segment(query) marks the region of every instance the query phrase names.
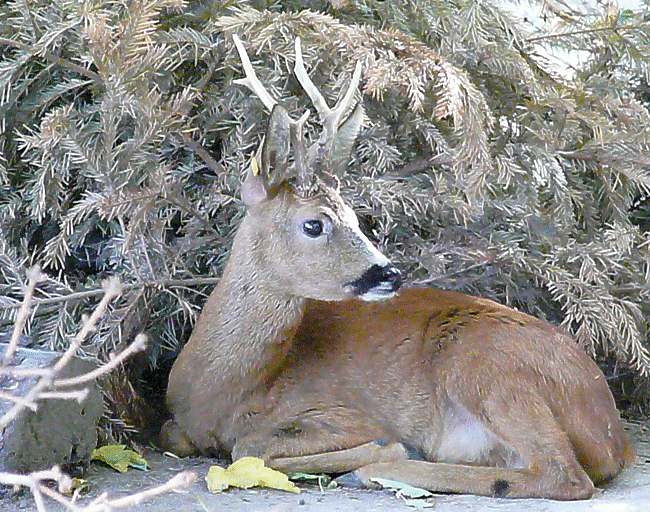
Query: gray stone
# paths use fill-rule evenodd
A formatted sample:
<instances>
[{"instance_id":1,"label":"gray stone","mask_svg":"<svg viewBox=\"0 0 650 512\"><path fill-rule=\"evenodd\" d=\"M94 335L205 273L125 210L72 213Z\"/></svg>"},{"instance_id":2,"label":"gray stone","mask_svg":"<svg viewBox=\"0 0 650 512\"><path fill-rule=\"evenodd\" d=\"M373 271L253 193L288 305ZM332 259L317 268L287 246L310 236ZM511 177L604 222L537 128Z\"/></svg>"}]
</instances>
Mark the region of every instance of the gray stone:
<instances>
[{"instance_id":1,"label":"gray stone","mask_svg":"<svg viewBox=\"0 0 650 512\"><path fill-rule=\"evenodd\" d=\"M36 413L26 408L0 433L0 471L25 472L46 469L54 465L74 465L88 461L97 441L97 423L103 412L103 404L100 391L94 381L87 384L89 391L87 398L80 404L75 400L52 399L37 401L38 407ZM56 363L61 354L49 351L19 348L16 353L14 363L17 368L23 369L46 368ZM19 379L8 376L0 376L0 391L17 396L24 396L35 383L36 378L25 378ZM74 357L58 377L74 377L90 371L96 367L93 362ZM0 399L0 417L15 405L9 401ZM5 352L7 345L0 343L0 355ZM71 390L80 388L69 387L64 389Z\"/></svg>"}]
</instances>

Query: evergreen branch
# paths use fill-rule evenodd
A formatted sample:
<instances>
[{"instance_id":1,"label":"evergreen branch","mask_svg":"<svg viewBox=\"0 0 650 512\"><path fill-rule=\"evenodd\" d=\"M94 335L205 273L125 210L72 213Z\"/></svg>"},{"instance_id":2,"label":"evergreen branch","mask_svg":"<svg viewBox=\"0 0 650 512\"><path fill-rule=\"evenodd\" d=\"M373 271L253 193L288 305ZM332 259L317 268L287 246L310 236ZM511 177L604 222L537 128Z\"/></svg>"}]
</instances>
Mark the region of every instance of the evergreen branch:
<instances>
[{"instance_id":1,"label":"evergreen branch","mask_svg":"<svg viewBox=\"0 0 650 512\"><path fill-rule=\"evenodd\" d=\"M200 157L210 170L212 170L217 176L225 173L224 167L213 158L210 154L201 144L191 138L193 137L182 131L181 136L183 140L190 148L194 152Z\"/></svg>"},{"instance_id":2,"label":"evergreen branch","mask_svg":"<svg viewBox=\"0 0 650 512\"><path fill-rule=\"evenodd\" d=\"M639 23L637 24L592 28L568 32L547 34L533 37L525 39L525 42L530 43L535 43L546 40L581 35L611 31L613 32L629 30L633 30L641 28L647 28L649 27L648 23Z\"/></svg>"},{"instance_id":3,"label":"evergreen branch","mask_svg":"<svg viewBox=\"0 0 650 512\"><path fill-rule=\"evenodd\" d=\"M99 84L103 84L102 78L95 72L61 57L55 55L48 51L43 51L42 56L49 62L55 64L67 69L75 72L90 79ZM30 46L24 43L8 38L0 37L0 44L13 47L24 51L31 54Z\"/></svg>"},{"instance_id":4,"label":"evergreen branch","mask_svg":"<svg viewBox=\"0 0 650 512\"><path fill-rule=\"evenodd\" d=\"M40 36L40 32L34 18L29 5L28 0L22 0L23 5L24 7L24 11L32 27L34 34L35 39L36 39Z\"/></svg>"}]
</instances>

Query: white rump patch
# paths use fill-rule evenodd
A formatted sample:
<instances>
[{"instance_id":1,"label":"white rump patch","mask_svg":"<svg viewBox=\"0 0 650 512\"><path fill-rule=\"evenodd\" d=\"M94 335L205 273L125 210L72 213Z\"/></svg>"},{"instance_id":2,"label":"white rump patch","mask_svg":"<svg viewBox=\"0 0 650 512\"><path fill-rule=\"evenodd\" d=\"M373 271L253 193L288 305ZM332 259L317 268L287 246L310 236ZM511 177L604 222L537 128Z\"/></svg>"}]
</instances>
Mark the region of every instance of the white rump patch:
<instances>
[{"instance_id":1,"label":"white rump patch","mask_svg":"<svg viewBox=\"0 0 650 512\"><path fill-rule=\"evenodd\" d=\"M439 445L434 459L438 462L457 464L466 464L492 466L505 466L513 468L524 467L520 457L494 434L490 431L473 415L462 405L455 403L447 409Z\"/></svg>"}]
</instances>

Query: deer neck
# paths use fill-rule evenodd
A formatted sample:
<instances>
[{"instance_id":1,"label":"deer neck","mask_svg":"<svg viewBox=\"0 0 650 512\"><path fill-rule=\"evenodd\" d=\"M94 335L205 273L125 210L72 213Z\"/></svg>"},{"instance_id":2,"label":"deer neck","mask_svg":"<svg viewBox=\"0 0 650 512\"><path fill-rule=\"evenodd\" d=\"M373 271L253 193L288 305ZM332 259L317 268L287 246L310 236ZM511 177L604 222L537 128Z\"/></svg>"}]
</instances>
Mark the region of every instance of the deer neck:
<instances>
[{"instance_id":1,"label":"deer neck","mask_svg":"<svg viewBox=\"0 0 650 512\"><path fill-rule=\"evenodd\" d=\"M211 295L195 331L197 340L202 340L202 355L209 364L209 378L222 386L231 383L242 393L246 393L271 378L274 371L278 369L287 354L303 315L305 299L291 295L274 286L273 278L269 276L255 249L254 238L251 234L252 230L244 220L235 238L229 259L220 282Z\"/></svg>"}]
</instances>

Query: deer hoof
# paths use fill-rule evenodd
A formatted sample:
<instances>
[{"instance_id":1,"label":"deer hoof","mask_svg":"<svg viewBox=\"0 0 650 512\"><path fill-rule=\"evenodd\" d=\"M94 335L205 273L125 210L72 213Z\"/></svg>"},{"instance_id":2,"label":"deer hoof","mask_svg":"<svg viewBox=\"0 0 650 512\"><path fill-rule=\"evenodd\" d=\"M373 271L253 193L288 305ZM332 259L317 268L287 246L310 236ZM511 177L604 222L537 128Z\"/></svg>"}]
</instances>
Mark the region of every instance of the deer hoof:
<instances>
[{"instance_id":1,"label":"deer hoof","mask_svg":"<svg viewBox=\"0 0 650 512\"><path fill-rule=\"evenodd\" d=\"M175 421L170 419L163 424L159 438L159 442L162 448L179 456L180 457L185 457L199 454L197 450L188 437L181 429Z\"/></svg>"}]
</instances>

